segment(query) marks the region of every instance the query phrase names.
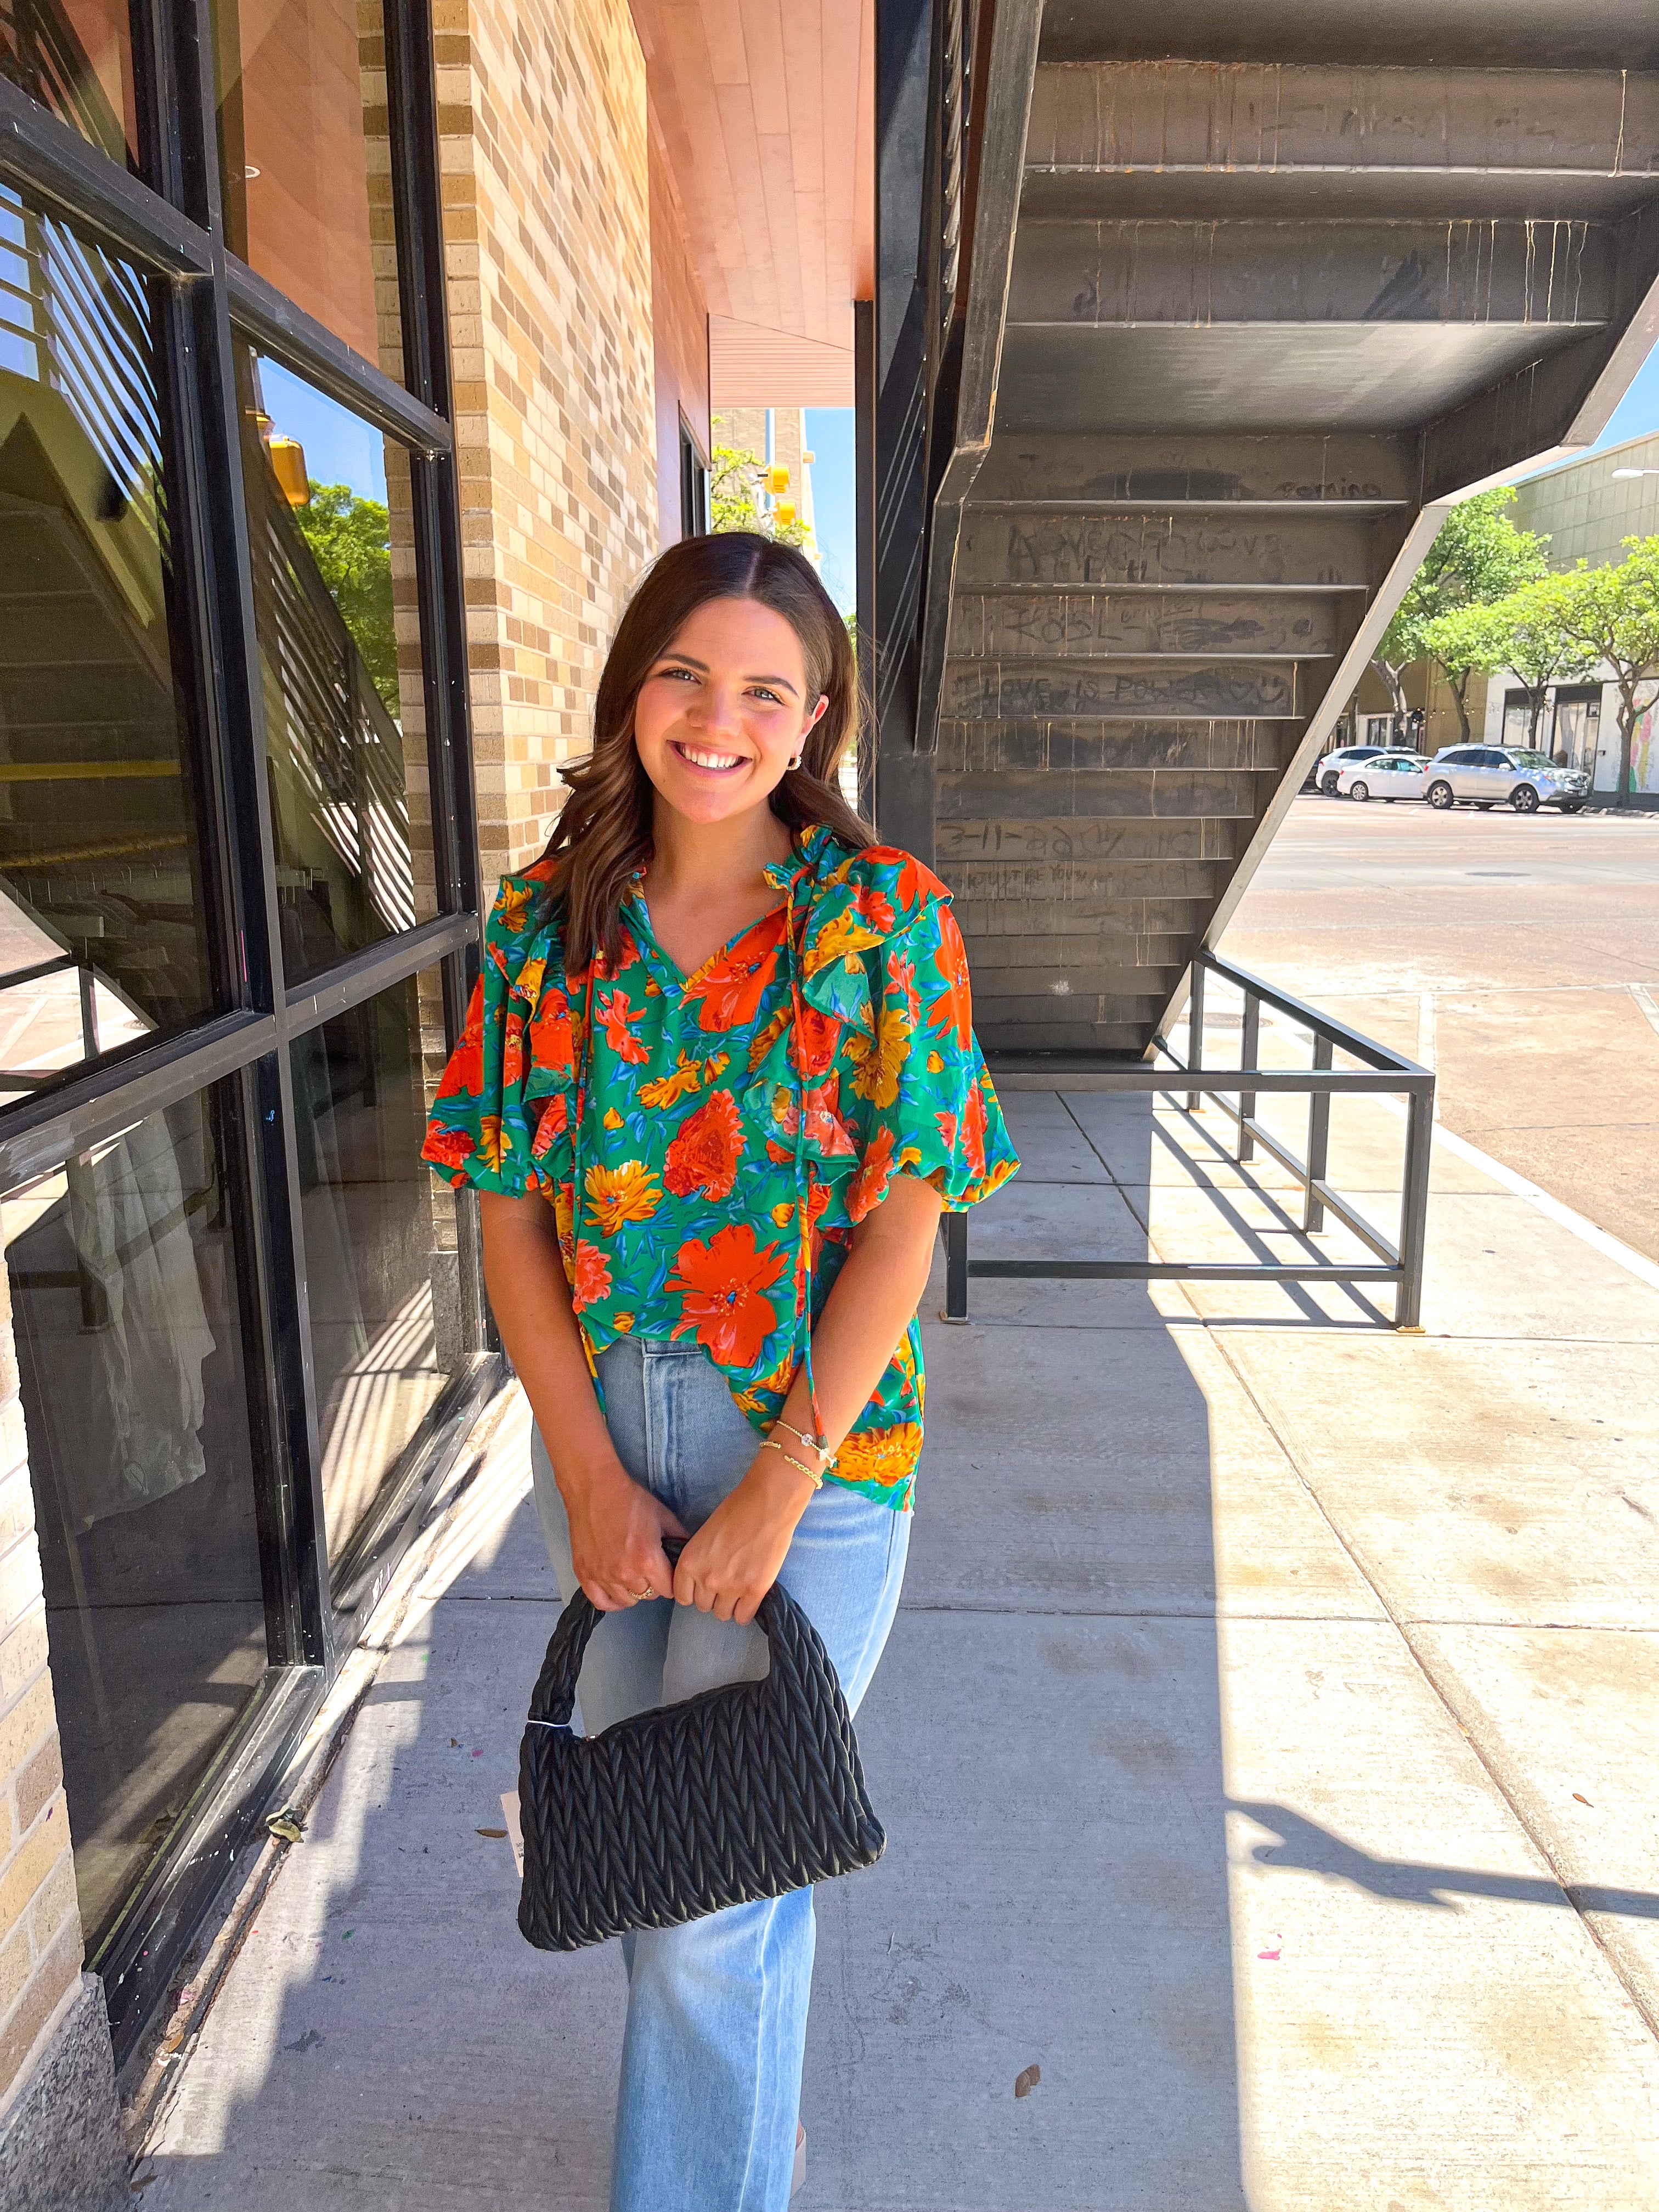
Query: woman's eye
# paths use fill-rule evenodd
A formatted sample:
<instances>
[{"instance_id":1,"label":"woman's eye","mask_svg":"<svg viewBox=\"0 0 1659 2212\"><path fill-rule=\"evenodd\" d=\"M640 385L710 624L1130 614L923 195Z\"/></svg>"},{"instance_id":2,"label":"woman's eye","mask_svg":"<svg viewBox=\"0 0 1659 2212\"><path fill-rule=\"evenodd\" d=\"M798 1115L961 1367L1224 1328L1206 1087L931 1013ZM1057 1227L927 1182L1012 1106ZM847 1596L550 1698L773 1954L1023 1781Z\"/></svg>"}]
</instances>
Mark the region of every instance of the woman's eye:
<instances>
[{"instance_id":1,"label":"woman's eye","mask_svg":"<svg viewBox=\"0 0 1659 2212\"><path fill-rule=\"evenodd\" d=\"M659 678L678 679L688 681L695 680L694 672L681 666L670 666L655 672Z\"/></svg>"},{"instance_id":2,"label":"woman's eye","mask_svg":"<svg viewBox=\"0 0 1659 2212\"><path fill-rule=\"evenodd\" d=\"M752 688L752 696L764 702L782 705L782 701L775 692L764 686L757 686Z\"/></svg>"}]
</instances>

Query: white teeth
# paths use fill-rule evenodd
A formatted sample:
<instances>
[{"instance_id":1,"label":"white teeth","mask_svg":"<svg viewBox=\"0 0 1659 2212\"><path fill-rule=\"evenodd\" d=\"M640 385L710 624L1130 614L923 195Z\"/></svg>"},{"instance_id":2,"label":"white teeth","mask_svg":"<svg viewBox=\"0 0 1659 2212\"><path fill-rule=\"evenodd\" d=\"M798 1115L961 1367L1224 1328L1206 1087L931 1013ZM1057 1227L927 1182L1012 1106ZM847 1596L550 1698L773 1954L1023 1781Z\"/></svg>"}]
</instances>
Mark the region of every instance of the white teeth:
<instances>
[{"instance_id":1,"label":"white teeth","mask_svg":"<svg viewBox=\"0 0 1659 2212\"><path fill-rule=\"evenodd\" d=\"M682 743L678 748L685 757L696 764L714 769L725 769L738 764L742 757L727 755L702 750Z\"/></svg>"}]
</instances>

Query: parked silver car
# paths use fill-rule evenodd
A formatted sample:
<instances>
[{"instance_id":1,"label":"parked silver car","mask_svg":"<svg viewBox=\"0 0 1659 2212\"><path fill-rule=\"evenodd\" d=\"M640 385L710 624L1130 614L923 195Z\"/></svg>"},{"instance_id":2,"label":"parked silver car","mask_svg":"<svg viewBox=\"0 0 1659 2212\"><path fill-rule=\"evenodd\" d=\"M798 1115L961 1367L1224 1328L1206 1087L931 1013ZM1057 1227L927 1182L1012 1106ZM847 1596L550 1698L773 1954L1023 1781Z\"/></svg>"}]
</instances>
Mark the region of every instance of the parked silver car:
<instances>
[{"instance_id":1,"label":"parked silver car","mask_svg":"<svg viewBox=\"0 0 1659 2212\"><path fill-rule=\"evenodd\" d=\"M1391 803L1399 799L1421 800L1425 796L1430 763L1426 756L1404 750L1384 752L1372 758L1346 763L1337 771L1336 786L1338 793L1357 801L1378 799Z\"/></svg>"},{"instance_id":2,"label":"parked silver car","mask_svg":"<svg viewBox=\"0 0 1659 2212\"><path fill-rule=\"evenodd\" d=\"M1541 753L1526 748L1459 745L1440 750L1431 764L1425 796L1429 805L1443 811L1462 801L1485 811L1504 803L1521 814L1534 812L1542 805L1554 805L1567 813L1579 811L1588 800L1591 784L1587 772L1559 765Z\"/></svg>"}]
</instances>

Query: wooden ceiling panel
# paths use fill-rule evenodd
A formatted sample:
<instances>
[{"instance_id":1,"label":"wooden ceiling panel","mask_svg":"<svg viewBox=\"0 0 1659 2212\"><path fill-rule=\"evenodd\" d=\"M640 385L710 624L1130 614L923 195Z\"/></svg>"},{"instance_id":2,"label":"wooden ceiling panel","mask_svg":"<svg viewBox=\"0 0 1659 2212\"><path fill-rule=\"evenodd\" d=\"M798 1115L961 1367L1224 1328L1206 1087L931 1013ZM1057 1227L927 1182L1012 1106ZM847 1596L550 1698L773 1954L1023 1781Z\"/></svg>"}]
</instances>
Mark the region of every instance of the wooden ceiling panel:
<instances>
[{"instance_id":1,"label":"wooden ceiling panel","mask_svg":"<svg viewBox=\"0 0 1659 2212\"><path fill-rule=\"evenodd\" d=\"M871 154L866 118L873 105L871 0L631 0L647 64L650 94L685 213L690 251L721 337L714 347L715 404L755 404L758 384L771 381L765 404L851 404L853 298L866 287L872 252L873 182L860 175ZM721 376L743 384L744 394L719 389ZM845 398L830 402L823 393L844 382Z\"/></svg>"}]
</instances>

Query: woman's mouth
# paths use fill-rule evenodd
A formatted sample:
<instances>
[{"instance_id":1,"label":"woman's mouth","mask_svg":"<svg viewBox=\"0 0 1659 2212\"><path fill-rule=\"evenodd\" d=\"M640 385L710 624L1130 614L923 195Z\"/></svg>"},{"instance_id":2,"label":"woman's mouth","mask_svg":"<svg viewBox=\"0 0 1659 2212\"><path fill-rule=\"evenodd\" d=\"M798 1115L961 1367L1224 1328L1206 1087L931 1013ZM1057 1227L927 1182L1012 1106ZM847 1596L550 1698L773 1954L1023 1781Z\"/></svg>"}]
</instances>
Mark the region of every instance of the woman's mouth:
<instances>
[{"instance_id":1,"label":"woman's mouth","mask_svg":"<svg viewBox=\"0 0 1659 2212\"><path fill-rule=\"evenodd\" d=\"M704 746L694 746L684 742L670 740L669 749L684 762L706 773L726 774L745 763L744 757Z\"/></svg>"}]
</instances>

